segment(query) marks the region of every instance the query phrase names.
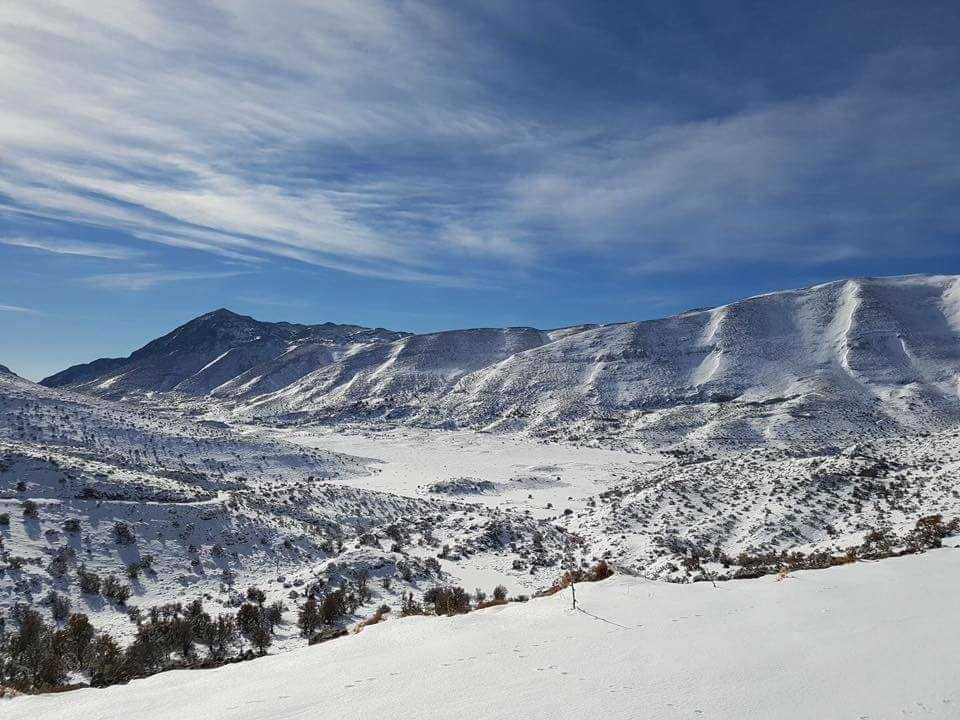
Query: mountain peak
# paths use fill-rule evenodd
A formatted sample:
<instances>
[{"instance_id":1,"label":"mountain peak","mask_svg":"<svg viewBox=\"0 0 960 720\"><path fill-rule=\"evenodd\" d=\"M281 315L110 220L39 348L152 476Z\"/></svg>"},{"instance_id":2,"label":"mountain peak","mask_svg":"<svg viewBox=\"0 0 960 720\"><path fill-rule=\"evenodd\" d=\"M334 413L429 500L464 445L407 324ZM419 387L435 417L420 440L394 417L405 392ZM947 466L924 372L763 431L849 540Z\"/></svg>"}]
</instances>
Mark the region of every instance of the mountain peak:
<instances>
[{"instance_id":1,"label":"mountain peak","mask_svg":"<svg viewBox=\"0 0 960 720\"><path fill-rule=\"evenodd\" d=\"M204 316L215 317L240 317L240 315L224 307L221 307L205 314Z\"/></svg>"},{"instance_id":2,"label":"mountain peak","mask_svg":"<svg viewBox=\"0 0 960 720\"><path fill-rule=\"evenodd\" d=\"M224 321L233 320L243 320L256 321L253 317L239 314L228 309L222 307L194 318L193 322L204 320Z\"/></svg>"}]
</instances>

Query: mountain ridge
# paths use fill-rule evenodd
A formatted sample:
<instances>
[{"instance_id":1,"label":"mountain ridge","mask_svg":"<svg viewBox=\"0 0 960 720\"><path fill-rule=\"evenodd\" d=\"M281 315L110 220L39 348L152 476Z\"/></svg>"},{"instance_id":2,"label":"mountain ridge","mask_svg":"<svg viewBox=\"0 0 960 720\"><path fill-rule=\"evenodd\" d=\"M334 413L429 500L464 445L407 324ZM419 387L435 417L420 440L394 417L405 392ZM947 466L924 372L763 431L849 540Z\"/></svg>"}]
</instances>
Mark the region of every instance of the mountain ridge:
<instances>
[{"instance_id":1,"label":"mountain ridge","mask_svg":"<svg viewBox=\"0 0 960 720\"><path fill-rule=\"evenodd\" d=\"M76 365L41 380L40 385L66 388L114 400L131 390L160 392L177 391L189 394L205 394L224 382L267 360L281 356L294 343L310 345L335 353L340 346L403 337L406 333L354 325L329 323L307 325L284 322L265 322L221 308L197 317L139 348L126 357L97 359L89 363Z\"/></svg>"},{"instance_id":2,"label":"mountain ridge","mask_svg":"<svg viewBox=\"0 0 960 720\"><path fill-rule=\"evenodd\" d=\"M236 416L294 422L385 422L430 427L463 427L491 431L519 430L560 439L618 438L658 445L690 441L739 447L773 442L822 444L834 435L853 436L868 428L883 435L942 429L960 421L960 276L911 275L898 277L850 279L757 295L721 306L650 320L542 330L528 327L463 329L421 334L356 329L316 342L295 342L300 326L266 324L221 310L203 315L130 355L130 372L103 372L94 360L76 383L70 370L42 381L105 397L170 390L211 400ZM225 340L194 360L191 372L174 366L175 385L153 369L135 363L165 350L180 358L184 342L196 347L196 325ZM250 331L281 336L265 350L263 337L248 338Z\"/></svg>"}]
</instances>

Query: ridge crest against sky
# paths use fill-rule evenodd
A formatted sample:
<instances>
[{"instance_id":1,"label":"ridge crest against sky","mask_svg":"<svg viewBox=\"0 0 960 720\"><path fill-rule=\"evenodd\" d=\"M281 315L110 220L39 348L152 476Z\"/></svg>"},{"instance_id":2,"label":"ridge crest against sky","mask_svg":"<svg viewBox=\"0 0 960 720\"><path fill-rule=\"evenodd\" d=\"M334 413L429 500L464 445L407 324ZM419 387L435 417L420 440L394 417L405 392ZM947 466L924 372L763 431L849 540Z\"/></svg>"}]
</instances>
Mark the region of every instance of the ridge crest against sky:
<instances>
[{"instance_id":1,"label":"ridge crest against sky","mask_svg":"<svg viewBox=\"0 0 960 720\"><path fill-rule=\"evenodd\" d=\"M121 355L196 315L221 306L265 318L310 323L329 321L419 331L472 326L556 326L648 318L767 291L857 275L960 272L960 83L960 5L954 2L665 3L467 2L229 2L12 0L0 14L0 325L0 362L33 379L95 357Z\"/></svg>"}]
</instances>

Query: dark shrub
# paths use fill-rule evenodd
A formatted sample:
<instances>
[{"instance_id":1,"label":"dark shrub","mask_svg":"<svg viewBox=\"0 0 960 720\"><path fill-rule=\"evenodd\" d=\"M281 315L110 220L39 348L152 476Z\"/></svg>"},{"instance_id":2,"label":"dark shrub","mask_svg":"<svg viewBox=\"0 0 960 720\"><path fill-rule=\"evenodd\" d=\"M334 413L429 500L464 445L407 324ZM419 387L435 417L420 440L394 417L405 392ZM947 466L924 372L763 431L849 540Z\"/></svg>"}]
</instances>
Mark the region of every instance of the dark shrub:
<instances>
[{"instance_id":1,"label":"dark shrub","mask_svg":"<svg viewBox=\"0 0 960 720\"><path fill-rule=\"evenodd\" d=\"M117 543L123 545L127 545L135 543L136 539L130 527L124 522L119 521L114 524L112 531L114 537Z\"/></svg>"},{"instance_id":2,"label":"dark shrub","mask_svg":"<svg viewBox=\"0 0 960 720\"><path fill-rule=\"evenodd\" d=\"M73 534L79 533L81 529L81 525L80 520L75 518L67 519L63 524L63 529L66 533Z\"/></svg>"},{"instance_id":3,"label":"dark shrub","mask_svg":"<svg viewBox=\"0 0 960 720\"><path fill-rule=\"evenodd\" d=\"M124 677L124 654L110 635L106 633L100 633L92 642L86 654L86 661L90 674L90 684L95 687L104 687L122 681Z\"/></svg>"},{"instance_id":4,"label":"dark shrub","mask_svg":"<svg viewBox=\"0 0 960 720\"><path fill-rule=\"evenodd\" d=\"M63 636L63 649L68 656L72 667L79 669L85 669L88 665L89 660L88 653L95 634L95 630L86 615L81 613L75 613L70 616L65 628L62 632Z\"/></svg>"},{"instance_id":5,"label":"dark shrub","mask_svg":"<svg viewBox=\"0 0 960 720\"><path fill-rule=\"evenodd\" d=\"M131 590L129 586L120 582L116 576L111 574L107 576L103 579L101 591L104 597L114 601L120 605L124 605L131 595Z\"/></svg>"},{"instance_id":6,"label":"dark shrub","mask_svg":"<svg viewBox=\"0 0 960 720\"><path fill-rule=\"evenodd\" d=\"M436 586L424 593L424 602L432 604L437 615L449 615L466 613L470 611L470 595L460 586Z\"/></svg>"},{"instance_id":7,"label":"dark shrub","mask_svg":"<svg viewBox=\"0 0 960 720\"><path fill-rule=\"evenodd\" d=\"M315 597L311 595L299 612L297 624L300 629L301 633L304 637L310 638L318 627L322 624L319 605Z\"/></svg>"},{"instance_id":8,"label":"dark shrub","mask_svg":"<svg viewBox=\"0 0 960 720\"><path fill-rule=\"evenodd\" d=\"M99 595L101 590L101 579L98 574L86 570L82 565L78 571L78 577L80 589L83 594Z\"/></svg>"},{"instance_id":9,"label":"dark shrub","mask_svg":"<svg viewBox=\"0 0 960 720\"><path fill-rule=\"evenodd\" d=\"M70 599L67 597L58 593L54 590L50 590L45 599L46 604L50 607L53 618L58 621L63 621L69 616L71 605Z\"/></svg>"},{"instance_id":10,"label":"dark shrub","mask_svg":"<svg viewBox=\"0 0 960 720\"><path fill-rule=\"evenodd\" d=\"M320 610L321 620L324 625L331 625L335 624L343 618L347 613L347 601L346 594L341 588L324 597Z\"/></svg>"}]
</instances>

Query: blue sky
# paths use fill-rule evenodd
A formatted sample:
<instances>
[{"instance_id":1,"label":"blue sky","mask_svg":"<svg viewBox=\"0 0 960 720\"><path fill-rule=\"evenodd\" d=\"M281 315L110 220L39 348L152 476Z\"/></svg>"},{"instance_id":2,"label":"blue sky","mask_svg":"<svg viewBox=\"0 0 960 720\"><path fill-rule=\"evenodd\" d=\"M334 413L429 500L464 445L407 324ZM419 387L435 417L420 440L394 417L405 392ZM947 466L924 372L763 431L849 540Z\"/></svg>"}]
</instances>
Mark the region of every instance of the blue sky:
<instances>
[{"instance_id":1,"label":"blue sky","mask_svg":"<svg viewBox=\"0 0 960 720\"><path fill-rule=\"evenodd\" d=\"M657 3L475 2L231 2L13 0L0 17L0 362L33 379L96 357L121 355L198 314L223 306L264 319L350 322L416 331L476 326L569 324L651 318L762 292L849 276L960 271L960 5L954 2Z\"/></svg>"}]
</instances>

